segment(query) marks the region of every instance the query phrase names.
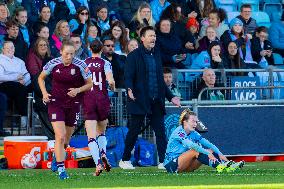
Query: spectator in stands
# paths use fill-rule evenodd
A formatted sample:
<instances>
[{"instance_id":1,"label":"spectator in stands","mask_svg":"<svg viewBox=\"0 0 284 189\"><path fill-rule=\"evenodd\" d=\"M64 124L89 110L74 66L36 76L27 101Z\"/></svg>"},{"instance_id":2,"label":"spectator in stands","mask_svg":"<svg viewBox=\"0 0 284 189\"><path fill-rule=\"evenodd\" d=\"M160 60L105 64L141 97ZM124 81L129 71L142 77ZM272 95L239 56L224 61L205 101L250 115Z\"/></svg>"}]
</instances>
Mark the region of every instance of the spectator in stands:
<instances>
[{"instance_id":1,"label":"spectator in stands","mask_svg":"<svg viewBox=\"0 0 284 189\"><path fill-rule=\"evenodd\" d=\"M50 34L50 30L49 29L46 25L40 24L35 32L36 32L35 35L36 33L35 39L32 40L36 40L39 36L40 37L44 38L48 40L50 35L48 34Z\"/></svg>"},{"instance_id":2,"label":"spectator in stands","mask_svg":"<svg viewBox=\"0 0 284 189\"><path fill-rule=\"evenodd\" d=\"M89 11L86 6L82 6L78 8L76 14L75 19L73 19L69 21L70 31L75 34L77 34L83 39L87 32L87 28L90 23ZM83 44L85 44L85 41L83 41Z\"/></svg>"},{"instance_id":3,"label":"spectator in stands","mask_svg":"<svg viewBox=\"0 0 284 189\"><path fill-rule=\"evenodd\" d=\"M139 8L142 3L145 2L144 0L120 0L119 3L119 14L121 17L123 22L128 26L132 19L135 14ZM147 0L146 1L146 2L150 2Z\"/></svg>"},{"instance_id":4,"label":"spectator in stands","mask_svg":"<svg viewBox=\"0 0 284 189\"><path fill-rule=\"evenodd\" d=\"M181 96L181 94L174 83L173 84L173 79L172 70L169 68L164 68L163 73L165 83L170 90L174 96L176 96L180 98Z\"/></svg>"},{"instance_id":5,"label":"spectator in stands","mask_svg":"<svg viewBox=\"0 0 284 189\"><path fill-rule=\"evenodd\" d=\"M82 42L81 38L79 34L72 34L70 38L70 41L73 42L75 49L75 57L81 60L85 60L88 56L88 51L82 46Z\"/></svg>"},{"instance_id":6,"label":"spectator in stands","mask_svg":"<svg viewBox=\"0 0 284 189\"><path fill-rule=\"evenodd\" d=\"M162 163L164 160L167 142L165 134L164 120L165 108L165 97L175 105L180 106L179 98L174 96L165 84L163 76L161 56L155 46L156 37L154 27L148 26L141 29L141 35L142 45L130 53L127 58L127 62L125 68L125 86L127 89L128 98L127 105L127 110L131 117L128 132L125 141L125 147L122 159L119 163L119 166L124 169L134 169L134 168L130 161L131 153L140 132L146 116L147 115L150 120L150 127L154 130L157 141L157 145L159 160L158 169L165 169Z\"/></svg>"},{"instance_id":7,"label":"spectator in stands","mask_svg":"<svg viewBox=\"0 0 284 189\"><path fill-rule=\"evenodd\" d=\"M4 119L7 107L7 98L5 94L0 92L0 105L1 103L0 110L0 137L6 136L9 134L5 132L4 133L3 127Z\"/></svg>"},{"instance_id":8,"label":"spectator in stands","mask_svg":"<svg viewBox=\"0 0 284 189\"><path fill-rule=\"evenodd\" d=\"M281 21L272 23L269 30L269 37L272 43L274 53L278 53L282 55L283 58L284 56L284 11L282 14Z\"/></svg>"},{"instance_id":9,"label":"spectator in stands","mask_svg":"<svg viewBox=\"0 0 284 189\"><path fill-rule=\"evenodd\" d=\"M15 49L14 44L10 41L5 41L3 45L2 53L0 56L0 92L4 93L7 97L13 100L18 111L21 116L21 126L26 126L27 120L27 102L28 90L27 86L31 83L30 76L25 66L24 61L14 56Z\"/></svg>"},{"instance_id":10,"label":"spectator in stands","mask_svg":"<svg viewBox=\"0 0 284 189\"><path fill-rule=\"evenodd\" d=\"M50 43L51 53L53 57L59 57L60 55L60 49L62 45L62 41L65 40L69 40L70 38L70 29L67 21L65 20L60 20L56 25L54 33L51 37Z\"/></svg>"},{"instance_id":11,"label":"spectator in stands","mask_svg":"<svg viewBox=\"0 0 284 189\"><path fill-rule=\"evenodd\" d=\"M166 0L154 0L150 2L150 5L153 17L156 23L160 21L160 17L162 13L163 10L166 10L164 9L170 5L170 3Z\"/></svg>"},{"instance_id":12,"label":"spectator in stands","mask_svg":"<svg viewBox=\"0 0 284 189\"><path fill-rule=\"evenodd\" d=\"M36 37L37 31L39 31L39 27L41 27L43 25L47 26L49 30L49 33L53 33L55 28L56 23L54 18L52 17L51 16L51 11L49 6L45 5L40 10L39 18L38 19L33 25L33 32Z\"/></svg>"},{"instance_id":13,"label":"spectator in stands","mask_svg":"<svg viewBox=\"0 0 284 189\"><path fill-rule=\"evenodd\" d=\"M91 56L92 52L91 53L90 45L93 41L97 39L100 40L100 38L101 34L100 29L97 25L96 23L91 23L87 28L87 32L85 37L84 38L86 43L85 46L88 51L88 55Z\"/></svg>"},{"instance_id":14,"label":"spectator in stands","mask_svg":"<svg viewBox=\"0 0 284 189\"><path fill-rule=\"evenodd\" d=\"M54 1L54 2L58 2L58 0L21 0L21 3L23 7L27 10L27 14L29 15L29 20L31 23L36 22L37 18L38 18L39 14L41 11L41 7L42 7L49 4L49 2Z\"/></svg>"},{"instance_id":15,"label":"spectator in stands","mask_svg":"<svg viewBox=\"0 0 284 189\"><path fill-rule=\"evenodd\" d=\"M265 26L261 26L256 29L256 33L255 37L251 40L252 54L254 62L255 60L259 65L260 67L265 68L269 65L273 65L274 63L273 57L272 54L272 45L270 41L268 39L268 31L266 27Z\"/></svg>"},{"instance_id":16,"label":"spectator in stands","mask_svg":"<svg viewBox=\"0 0 284 189\"><path fill-rule=\"evenodd\" d=\"M50 60L51 60L51 54L49 44L47 39L39 37L35 42L33 45L33 46L29 51L26 61L26 67L32 78L32 79L36 77L42 70L43 66Z\"/></svg>"},{"instance_id":17,"label":"spectator in stands","mask_svg":"<svg viewBox=\"0 0 284 189\"><path fill-rule=\"evenodd\" d=\"M147 25L142 24L138 24L136 28L136 31L130 31L129 35L130 39L137 39L135 40L140 41L140 32L142 28L146 26Z\"/></svg>"},{"instance_id":18,"label":"spectator in stands","mask_svg":"<svg viewBox=\"0 0 284 189\"><path fill-rule=\"evenodd\" d=\"M97 24L101 31L101 35L102 34L106 31L110 29L110 25L108 17L108 10L106 6L103 5L101 6L97 9Z\"/></svg>"},{"instance_id":19,"label":"spectator in stands","mask_svg":"<svg viewBox=\"0 0 284 189\"><path fill-rule=\"evenodd\" d=\"M21 60L25 60L28 52L28 46L26 42L19 36L19 26L17 22L13 20L10 20L6 22L7 32L7 34L4 39L6 40L4 41L12 41L15 47L15 51L14 56L15 56L21 59Z\"/></svg>"},{"instance_id":20,"label":"spectator in stands","mask_svg":"<svg viewBox=\"0 0 284 189\"><path fill-rule=\"evenodd\" d=\"M241 12L239 16L236 17L238 18L243 22L244 32L245 35L248 34L249 39L252 39L252 35L253 35L257 26L256 20L251 17L252 9L251 5L249 4L243 4L241 7Z\"/></svg>"},{"instance_id":21,"label":"spectator in stands","mask_svg":"<svg viewBox=\"0 0 284 189\"><path fill-rule=\"evenodd\" d=\"M189 17L190 18L196 18L199 22L200 24L203 19L208 18L209 14L212 10L216 8L216 4L215 4L214 0L190 0L192 1L187 1L185 9L185 15Z\"/></svg>"},{"instance_id":22,"label":"spectator in stands","mask_svg":"<svg viewBox=\"0 0 284 189\"><path fill-rule=\"evenodd\" d=\"M114 52L118 54L124 54L126 52L127 44L127 43L129 39L129 35L128 31L130 31L126 29L124 24L120 21L115 21L112 25L110 30L105 33L109 35L110 35L114 38L115 42Z\"/></svg>"},{"instance_id":23,"label":"spectator in stands","mask_svg":"<svg viewBox=\"0 0 284 189\"><path fill-rule=\"evenodd\" d=\"M232 41L231 41L228 46L228 47L225 51L224 61L227 66L228 69L246 69L246 65L243 60L240 56L236 42ZM230 72L226 74L237 76L243 76L246 74L243 72Z\"/></svg>"},{"instance_id":24,"label":"spectator in stands","mask_svg":"<svg viewBox=\"0 0 284 189\"><path fill-rule=\"evenodd\" d=\"M249 38L252 36L250 34L246 34L246 36L243 31L243 23L240 19L236 18L235 18L231 20L230 25L230 30L228 30L221 36L221 40L224 46L224 49L227 49L228 47L229 42L234 41L235 41L239 49L241 58L247 63L250 68L259 68L259 67L253 60L251 52L251 43Z\"/></svg>"},{"instance_id":25,"label":"spectator in stands","mask_svg":"<svg viewBox=\"0 0 284 189\"><path fill-rule=\"evenodd\" d=\"M135 39L130 39L127 44L127 49L126 53L127 55L134 50L139 47L139 44L137 40Z\"/></svg>"},{"instance_id":26,"label":"spectator in stands","mask_svg":"<svg viewBox=\"0 0 284 189\"><path fill-rule=\"evenodd\" d=\"M182 69L189 65L188 59L186 60L187 57L186 52L187 48L183 47L182 42L176 34L172 31L171 30L171 23L169 19L162 18L158 24L157 27L157 46L160 50L163 67L169 67Z\"/></svg>"},{"instance_id":27,"label":"spectator in stands","mask_svg":"<svg viewBox=\"0 0 284 189\"><path fill-rule=\"evenodd\" d=\"M199 35L199 25L198 21L194 18L189 18L186 24L186 29L190 31L195 40L191 47L191 49L194 49L194 44L196 44L196 40L197 41L199 37L198 33Z\"/></svg>"},{"instance_id":28,"label":"spectator in stands","mask_svg":"<svg viewBox=\"0 0 284 189\"><path fill-rule=\"evenodd\" d=\"M0 48L2 49L3 44L5 35L7 34L6 27L6 25L7 19L10 15L9 11L5 3L0 3Z\"/></svg>"},{"instance_id":29,"label":"spectator in stands","mask_svg":"<svg viewBox=\"0 0 284 189\"><path fill-rule=\"evenodd\" d=\"M213 27L216 30L217 36L220 40L221 35L227 30L229 30L229 29L228 25L224 23L225 20L227 16L226 17L226 13L224 9L218 8L220 9L215 9L210 12L209 15L208 21L209 23L205 25L205 24L201 27L200 36L201 37L205 36L206 34L206 28L209 26Z\"/></svg>"},{"instance_id":30,"label":"spectator in stands","mask_svg":"<svg viewBox=\"0 0 284 189\"><path fill-rule=\"evenodd\" d=\"M152 15L152 13L150 5L148 3L144 2L139 7L130 24L129 23L129 28L131 32L135 32L137 30L137 26L139 25L150 26L154 27L155 25L155 21Z\"/></svg>"},{"instance_id":31,"label":"spectator in stands","mask_svg":"<svg viewBox=\"0 0 284 189\"><path fill-rule=\"evenodd\" d=\"M206 35L199 40L196 47L197 47L198 54L199 53L203 52L201 51L206 51L208 48L211 42L215 41L219 41L218 37L217 39L217 34L215 29L211 26L208 26L206 29Z\"/></svg>"},{"instance_id":32,"label":"spectator in stands","mask_svg":"<svg viewBox=\"0 0 284 189\"><path fill-rule=\"evenodd\" d=\"M171 27L176 35L180 38L184 47L187 48L190 53L195 53L195 50L192 49L194 42L195 44L195 39L194 37L189 30L186 29L185 20L182 14L181 13L181 6L178 5L173 3L169 6L162 12L161 19L167 18L165 19L170 19L171 23Z\"/></svg>"},{"instance_id":33,"label":"spectator in stands","mask_svg":"<svg viewBox=\"0 0 284 189\"><path fill-rule=\"evenodd\" d=\"M20 4L17 0L10 0L6 1L7 3L7 7L11 15L13 15L16 9L20 7L21 6L21 2Z\"/></svg>"},{"instance_id":34,"label":"spectator in stands","mask_svg":"<svg viewBox=\"0 0 284 189\"><path fill-rule=\"evenodd\" d=\"M114 40L111 36L106 35L104 36L103 36L101 40L104 46L103 49L102 54L102 58L111 62L113 73L114 78L116 86L116 88L124 88L124 69L126 57L123 55L116 54L114 51L114 45L115 47Z\"/></svg>"},{"instance_id":35,"label":"spectator in stands","mask_svg":"<svg viewBox=\"0 0 284 189\"><path fill-rule=\"evenodd\" d=\"M226 66L224 61L223 63L223 58L221 52L221 46L220 42L216 41L214 41L210 43L210 44L207 51L202 51L193 61L192 66L191 64L191 69L202 69L206 68L219 69L223 69L227 67L227 64Z\"/></svg>"},{"instance_id":36,"label":"spectator in stands","mask_svg":"<svg viewBox=\"0 0 284 189\"><path fill-rule=\"evenodd\" d=\"M119 6L120 0L106 0L108 1L102 0L88 0L89 8L91 14L91 18L95 18L96 16L96 11L98 8L99 7L103 5L107 7L107 8L110 12L110 17L113 13L114 14L120 19L120 15L119 11L120 7Z\"/></svg>"},{"instance_id":37,"label":"spectator in stands","mask_svg":"<svg viewBox=\"0 0 284 189\"><path fill-rule=\"evenodd\" d=\"M20 31L19 34L20 40L23 40L28 46L29 47L31 43L31 41L32 33L27 24L27 9L26 11L23 7L19 7L15 12L15 20L18 22Z\"/></svg>"},{"instance_id":38,"label":"spectator in stands","mask_svg":"<svg viewBox=\"0 0 284 189\"><path fill-rule=\"evenodd\" d=\"M215 72L211 69L205 69L203 72L202 80L200 84L198 86L196 95L194 98L198 99L198 96L203 89L207 87L208 88L220 87L224 87L224 85L220 85L216 83L216 77ZM223 100L225 99L224 95L224 91L218 90L206 90L202 93L201 98L201 100Z\"/></svg>"}]
</instances>

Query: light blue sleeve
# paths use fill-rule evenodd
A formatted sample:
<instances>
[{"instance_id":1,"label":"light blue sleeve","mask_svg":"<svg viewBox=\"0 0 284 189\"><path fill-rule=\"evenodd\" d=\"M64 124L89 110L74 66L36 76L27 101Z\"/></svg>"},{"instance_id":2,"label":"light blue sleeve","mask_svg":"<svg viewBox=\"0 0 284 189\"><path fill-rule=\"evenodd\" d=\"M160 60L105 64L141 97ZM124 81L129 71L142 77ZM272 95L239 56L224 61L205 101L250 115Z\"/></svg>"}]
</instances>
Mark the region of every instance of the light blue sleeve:
<instances>
[{"instance_id":1,"label":"light blue sleeve","mask_svg":"<svg viewBox=\"0 0 284 189\"><path fill-rule=\"evenodd\" d=\"M214 150L212 151L218 154L222 154L218 148L213 144L206 139L204 138L203 137L200 141L200 143L204 146L208 147L209 149Z\"/></svg>"},{"instance_id":2,"label":"light blue sleeve","mask_svg":"<svg viewBox=\"0 0 284 189\"><path fill-rule=\"evenodd\" d=\"M200 69L209 68L210 66L210 57L207 51L202 51L193 61L191 68L194 69Z\"/></svg>"},{"instance_id":3,"label":"light blue sleeve","mask_svg":"<svg viewBox=\"0 0 284 189\"><path fill-rule=\"evenodd\" d=\"M66 4L70 11L70 14L76 14L76 9L73 2L71 1L73 0L65 0Z\"/></svg>"},{"instance_id":4,"label":"light blue sleeve","mask_svg":"<svg viewBox=\"0 0 284 189\"><path fill-rule=\"evenodd\" d=\"M72 32L78 28L79 26L79 24L76 19L71 19L73 20L70 20L68 24L70 28L71 33Z\"/></svg>"},{"instance_id":5,"label":"light blue sleeve","mask_svg":"<svg viewBox=\"0 0 284 189\"><path fill-rule=\"evenodd\" d=\"M105 59L104 70L105 74L106 74L110 72L112 73L112 67L110 62L106 60Z\"/></svg>"}]
</instances>

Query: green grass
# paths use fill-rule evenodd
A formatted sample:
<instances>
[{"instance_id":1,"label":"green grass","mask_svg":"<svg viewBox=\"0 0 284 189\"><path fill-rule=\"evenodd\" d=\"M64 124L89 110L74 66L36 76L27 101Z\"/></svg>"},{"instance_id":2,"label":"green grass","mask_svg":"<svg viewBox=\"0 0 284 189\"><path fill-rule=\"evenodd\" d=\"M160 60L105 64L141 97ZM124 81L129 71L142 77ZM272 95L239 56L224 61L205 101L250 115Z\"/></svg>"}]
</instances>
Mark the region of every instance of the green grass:
<instances>
[{"instance_id":1,"label":"green grass","mask_svg":"<svg viewBox=\"0 0 284 189\"><path fill-rule=\"evenodd\" d=\"M94 169L69 169L68 171L70 179L62 181L57 178L57 175L49 170L4 170L0 171L0 188L33 188L37 189L42 188L125 188L152 188L156 189L161 188L176 188L180 189L187 188L284 188L284 162L260 162L258 163L247 163L243 169L237 172L218 174L214 169L204 166L198 170L192 173L182 174L169 174L154 167L142 168L138 168L135 170L128 171L115 168L109 173L103 173L101 176L97 177L92 176Z\"/></svg>"}]
</instances>

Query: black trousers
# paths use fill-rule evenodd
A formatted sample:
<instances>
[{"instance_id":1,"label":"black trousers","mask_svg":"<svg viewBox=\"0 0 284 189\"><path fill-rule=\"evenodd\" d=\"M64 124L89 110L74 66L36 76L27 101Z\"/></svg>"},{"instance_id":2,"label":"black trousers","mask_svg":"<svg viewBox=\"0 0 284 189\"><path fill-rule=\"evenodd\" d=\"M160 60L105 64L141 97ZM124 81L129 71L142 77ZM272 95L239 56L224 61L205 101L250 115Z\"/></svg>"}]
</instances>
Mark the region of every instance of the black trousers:
<instances>
[{"instance_id":1,"label":"black trousers","mask_svg":"<svg viewBox=\"0 0 284 189\"><path fill-rule=\"evenodd\" d=\"M5 94L1 93L0 94L0 135L3 131L3 126L4 118L7 107L7 98Z\"/></svg>"},{"instance_id":2,"label":"black trousers","mask_svg":"<svg viewBox=\"0 0 284 189\"><path fill-rule=\"evenodd\" d=\"M21 116L27 116L27 105L28 101L27 96L28 98L28 92L27 87L23 85L18 82L8 81L10 82L5 82L0 84L0 92L4 93L7 97L14 101L18 112Z\"/></svg>"},{"instance_id":3,"label":"black trousers","mask_svg":"<svg viewBox=\"0 0 284 189\"><path fill-rule=\"evenodd\" d=\"M167 144L167 141L165 133L164 120L164 116L163 111L161 108L161 103L155 100L154 99L151 103L151 108L152 114L148 115L148 116L150 123L151 128L154 130L156 138L157 147L159 159L160 164L164 161ZM143 126L144 120L146 115L139 115L131 114L130 123L128 126L128 132L126 136L125 143L125 147L122 159L124 161L129 161L131 157L131 152L141 131L141 126Z\"/></svg>"}]
</instances>

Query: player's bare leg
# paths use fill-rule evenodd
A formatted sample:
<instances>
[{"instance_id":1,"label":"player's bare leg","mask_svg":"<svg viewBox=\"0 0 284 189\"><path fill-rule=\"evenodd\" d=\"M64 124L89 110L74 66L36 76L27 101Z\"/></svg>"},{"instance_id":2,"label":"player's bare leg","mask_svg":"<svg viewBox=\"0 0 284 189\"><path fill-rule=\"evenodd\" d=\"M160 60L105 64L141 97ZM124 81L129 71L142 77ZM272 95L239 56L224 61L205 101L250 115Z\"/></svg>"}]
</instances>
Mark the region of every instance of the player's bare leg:
<instances>
[{"instance_id":1,"label":"player's bare leg","mask_svg":"<svg viewBox=\"0 0 284 189\"><path fill-rule=\"evenodd\" d=\"M69 144L73 133L74 133L75 127L71 126L66 126L66 130L65 141L64 147L67 148Z\"/></svg>"},{"instance_id":2,"label":"player's bare leg","mask_svg":"<svg viewBox=\"0 0 284 189\"><path fill-rule=\"evenodd\" d=\"M97 139L99 146L101 157L101 159L103 163L104 168L108 173L111 169L111 165L110 165L106 156L106 149L107 141L105 136L105 132L108 121L109 120L105 120L103 121L99 121L97 127Z\"/></svg>"},{"instance_id":3,"label":"player's bare leg","mask_svg":"<svg viewBox=\"0 0 284 189\"><path fill-rule=\"evenodd\" d=\"M97 121L95 120L86 120L85 122L85 126L88 137L88 146L90 150L91 154L96 165L96 170L95 175L97 176L101 175L100 174L103 170L103 168L100 162L100 156L99 147L96 139L96 135Z\"/></svg>"},{"instance_id":4,"label":"player's bare leg","mask_svg":"<svg viewBox=\"0 0 284 189\"><path fill-rule=\"evenodd\" d=\"M179 156L178 161L178 172L191 172L199 168L202 164L198 161L197 162L197 158L199 154L199 153L194 150L188 150Z\"/></svg>"},{"instance_id":5,"label":"player's bare leg","mask_svg":"<svg viewBox=\"0 0 284 189\"><path fill-rule=\"evenodd\" d=\"M53 129L55 134L55 147L54 147L58 170L60 179L65 179L69 178L65 171L64 160L65 162L65 148L64 150L65 138L66 134L65 123L64 121L55 121L57 122L52 122Z\"/></svg>"}]
</instances>

